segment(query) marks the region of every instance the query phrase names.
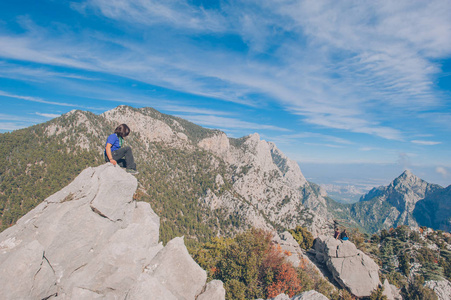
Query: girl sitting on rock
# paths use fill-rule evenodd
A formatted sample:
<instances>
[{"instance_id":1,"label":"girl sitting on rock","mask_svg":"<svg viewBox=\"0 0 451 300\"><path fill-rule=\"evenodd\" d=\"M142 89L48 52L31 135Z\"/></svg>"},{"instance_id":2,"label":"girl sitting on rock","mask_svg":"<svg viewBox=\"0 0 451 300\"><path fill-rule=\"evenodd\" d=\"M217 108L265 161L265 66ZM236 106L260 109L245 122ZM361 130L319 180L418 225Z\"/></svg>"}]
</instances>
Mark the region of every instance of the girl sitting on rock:
<instances>
[{"instance_id":1,"label":"girl sitting on rock","mask_svg":"<svg viewBox=\"0 0 451 300\"><path fill-rule=\"evenodd\" d=\"M133 174L138 174L134 160L131 147L127 146L123 147L124 139L126 137L129 135L130 131L129 127L125 124L121 124L115 129L114 133L108 136L105 147L105 151L104 153L106 162L110 162L114 165L118 164L122 167L125 167L127 172Z\"/></svg>"},{"instance_id":2,"label":"girl sitting on rock","mask_svg":"<svg viewBox=\"0 0 451 300\"><path fill-rule=\"evenodd\" d=\"M347 229L343 229L343 230L340 235L340 239L344 241L349 240L346 230Z\"/></svg>"}]
</instances>

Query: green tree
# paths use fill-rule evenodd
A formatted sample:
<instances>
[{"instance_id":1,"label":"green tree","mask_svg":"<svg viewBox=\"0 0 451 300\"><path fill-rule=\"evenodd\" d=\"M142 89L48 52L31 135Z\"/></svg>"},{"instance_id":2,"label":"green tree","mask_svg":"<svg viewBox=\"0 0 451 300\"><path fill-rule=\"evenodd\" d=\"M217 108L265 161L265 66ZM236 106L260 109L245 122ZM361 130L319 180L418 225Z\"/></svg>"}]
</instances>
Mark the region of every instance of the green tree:
<instances>
[{"instance_id":1,"label":"green tree","mask_svg":"<svg viewBox=\"0 0 451 300\"><path fill-rule=\"evenodd\" d=\"M304 227L298 226L294 229L289 230L289 231L300 246L302 248L306 250L310 249L313 245L314 240L313 235Z\"/></svg>"}]
</instances>

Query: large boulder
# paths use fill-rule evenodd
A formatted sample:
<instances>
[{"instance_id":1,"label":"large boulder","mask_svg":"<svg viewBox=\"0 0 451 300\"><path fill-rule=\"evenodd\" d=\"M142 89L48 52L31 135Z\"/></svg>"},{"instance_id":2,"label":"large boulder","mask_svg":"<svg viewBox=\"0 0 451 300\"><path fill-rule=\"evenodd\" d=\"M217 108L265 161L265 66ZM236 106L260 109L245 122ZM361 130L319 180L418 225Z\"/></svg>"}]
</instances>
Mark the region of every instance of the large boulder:
<instances>
[{"instance_id":1,"label":"large boulder","mask_svg":"<svg viewBox=\"0 0 451 300\"><path fill-rule=\"evenodd\" d=\"M194 299L203 293L212 292L206 282L206 274L192 259L187 251L182 238L175 238L164 247L159 241L159 218L153 211L148 203L134 201L133 196L137 186L137 179L123 170L110 164L106 164L98 167L86 169L69 185L48 198L18 221L17 224L0 233L0 282L3 282L1 299ZM222 295L212 299L224 300L226 296Z\"/></svg>"},{"instance_id":2,"label":"large boulder","mask_svg":"<svg viewBox=\"0 0 451 300\"><path fill-rule=\"evenodd\" d=\"M225 299L225 292L226 294L223 284L223 282L218 280L211 280L206 286L206 290L196 299L199 300L216 300Z\"/></svg>"},{"instance_id":3,"label":"large boulder","mask_svg":"<svg viewBox=\"0 0 451 300\"><path fill-rule=\"evenodd\" d=\"M295 267L299 267L304 262L305 258L303 254L302 249L293 237L288 231L282 233L278 233L274 232L272 240L275 244L279 246L286 256L286 260L290 263Z\"/></svg>"},{"instance_id":4,"label":"large boulder","mask_svg":"<svg viewBox=\"0 0 451 300\"><path fill-rule=\"evenodd\" d=\"M317 238L314 243L314 248L316 252L316 259L320 262L324 263L332 274L335 281L342 287L347 289L354 295L358 297L367 297L381 284L379 278L379 267L373 260L361 251L357 249L353 243L349 241L345 241L337 240L332 237L322 235Z\"/></svg>"}]
</instances>

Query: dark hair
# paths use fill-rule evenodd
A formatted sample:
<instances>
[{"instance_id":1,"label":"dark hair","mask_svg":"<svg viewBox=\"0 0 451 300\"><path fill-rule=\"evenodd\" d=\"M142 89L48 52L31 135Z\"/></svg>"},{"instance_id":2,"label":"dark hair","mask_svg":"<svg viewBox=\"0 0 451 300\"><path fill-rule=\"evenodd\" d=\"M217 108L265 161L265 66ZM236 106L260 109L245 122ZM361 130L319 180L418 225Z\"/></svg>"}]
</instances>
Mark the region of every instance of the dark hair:
<instances>
[{"instance_id":1,"label":"dark hair","mask_svg":"<svg viewBox=\"0 0 451 300\"><path fill-rule=\"evenodd\" d=\"M114 133L123 138L129 135L130 131L130 128L125 124L121 124L115 129Z\"/></svg>"}]
</instances>

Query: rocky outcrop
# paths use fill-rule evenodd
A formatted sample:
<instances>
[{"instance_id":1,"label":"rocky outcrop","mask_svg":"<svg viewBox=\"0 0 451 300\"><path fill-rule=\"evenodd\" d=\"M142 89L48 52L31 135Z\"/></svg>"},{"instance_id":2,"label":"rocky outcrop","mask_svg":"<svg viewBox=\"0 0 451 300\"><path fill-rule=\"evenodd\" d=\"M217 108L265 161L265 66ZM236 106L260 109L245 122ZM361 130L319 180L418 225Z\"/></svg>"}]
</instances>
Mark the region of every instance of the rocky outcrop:
<instances>
[{"instance_id":1,"label":"rocky outcrop","mask_svg":"<svg viewBox=\"0 0 451 300\"><path fill-rule=\"evenodd\" d=\"M7 299L124 299L131 300L155 298L160 299L200 299L225 299L225 293L221 282L213 282L206 285L206 273L192 259L187 251L182 238L174 238L165 247L159 242L159 218L152 210L148 203L132 201L137 185L137 180L120 168L106 164L95 168L89 168L83 171L71 184L47 199L23 217L14 225L0 234L0 282L4 283L2 287L2 298Z\"/></svg>"},{"instance_id":2,"label":"rocky outcrop","mask_svg":"<svg viewBox=\"0 0 451 300\"><path fill-rule=\"evenodd\" d=\"M451 299L451 283L447 280L443 280L439 281L426 281L425 286L433 290L437 296L438 300L447 300Z\"/></svg>"},{"instance_id":3,"label":"rocky outcrop","mask_svg":"<svg viewBox=\"0 0 451 300\"><path fill-rule=\"evenodd\" d=\"M320 262L325 264L336 282L342 287L347 289L354 295L358 297L367 297L381 284L379 278L379 267L374 261L361 251L357 249L353 243L349 241L345 241L337 240L332 237L326 236L319 236L314 243L314 249L316 252L316 259Z\"/></svg>"},{"instance_id":4,"label":"rocky outcrop","mask_svg":"<svg viewBox=\"0 0 451 300\"><path fill-rule=\"evenodd\" d=\"M281 233L275 233L272 240L275 245L278 245L283 252L286 260L290 263L296 268L303 267L307 267L317 272L318 276L324 277L321 272L318 268L304 253L302 249L293 237L288 231Z\"/></svg>"}]
</instances>

